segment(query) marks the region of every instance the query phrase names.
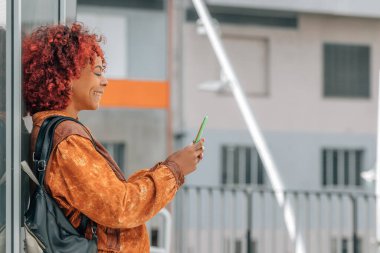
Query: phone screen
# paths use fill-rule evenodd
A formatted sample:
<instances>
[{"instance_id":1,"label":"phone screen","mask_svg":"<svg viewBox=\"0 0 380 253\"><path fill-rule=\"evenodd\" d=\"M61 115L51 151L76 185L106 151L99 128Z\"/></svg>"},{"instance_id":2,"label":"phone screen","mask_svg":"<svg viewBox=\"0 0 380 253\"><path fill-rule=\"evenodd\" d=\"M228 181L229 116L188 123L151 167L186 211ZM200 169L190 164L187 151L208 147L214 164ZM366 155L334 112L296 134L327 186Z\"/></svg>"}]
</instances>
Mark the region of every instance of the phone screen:
<instances>
[{"instance_id":1,"label":"phone screen","mask_svg":"<svg viewBox=\"0 0 380 253\"><path fill-rule=\"evenodd\" d=\"M203 131L208 119L208 116L205 116L200 127L195 139L193 142L194 143L198 143L200 141L202 134Z\"/></svg>"}]
</instances>

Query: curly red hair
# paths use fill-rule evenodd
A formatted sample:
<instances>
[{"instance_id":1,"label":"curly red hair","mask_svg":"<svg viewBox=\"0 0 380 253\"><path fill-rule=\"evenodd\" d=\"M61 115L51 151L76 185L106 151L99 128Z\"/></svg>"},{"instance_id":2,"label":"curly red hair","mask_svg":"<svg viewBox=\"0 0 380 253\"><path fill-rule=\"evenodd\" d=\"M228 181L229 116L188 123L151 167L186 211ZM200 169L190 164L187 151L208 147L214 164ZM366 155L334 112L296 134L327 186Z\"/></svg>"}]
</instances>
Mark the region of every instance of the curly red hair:
<instances>
[{"instance_id":1,"label":"curly red hair","mask_svg":"<svg viewBox=\"0 0 380 253\"><path fill-rule=\"evenodd\" d=\"M38 28L23 40L23 54L22 58L23 68L23 91L27 111L32 115L37 112L48 110L61 110L67 107L70 99L71 87L71 81L79 78L82 70L88 63L93 65L97 56L101 57L105 66L104 54L99 44L103 39L103 37L89 32L81 23L75 23L70 26L60 25L43 26Z\"/></svg>"}]
</instances>

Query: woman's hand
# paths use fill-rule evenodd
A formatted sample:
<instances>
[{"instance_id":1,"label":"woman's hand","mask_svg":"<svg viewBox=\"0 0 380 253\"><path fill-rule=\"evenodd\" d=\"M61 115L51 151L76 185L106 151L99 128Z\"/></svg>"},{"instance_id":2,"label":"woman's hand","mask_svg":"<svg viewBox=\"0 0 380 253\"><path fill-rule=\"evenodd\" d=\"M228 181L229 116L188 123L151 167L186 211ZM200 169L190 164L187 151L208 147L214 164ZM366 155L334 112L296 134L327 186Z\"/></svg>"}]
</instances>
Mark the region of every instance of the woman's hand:
<instances>
[{"instance_id":1,"label":"woman's hand","mask_svg":"<svg viewBox=\"0 0 380 253\"><path fill-rule=\"evenodd\" d=\"M203 158L204 147L203 145L206 139L202 138L199 142L195 144L191 144L176 152L169 156L166 160L175 162L179 167L183 174L185 176L191 173L195 170L197 165Z\"/></svg>"}]
</instances>

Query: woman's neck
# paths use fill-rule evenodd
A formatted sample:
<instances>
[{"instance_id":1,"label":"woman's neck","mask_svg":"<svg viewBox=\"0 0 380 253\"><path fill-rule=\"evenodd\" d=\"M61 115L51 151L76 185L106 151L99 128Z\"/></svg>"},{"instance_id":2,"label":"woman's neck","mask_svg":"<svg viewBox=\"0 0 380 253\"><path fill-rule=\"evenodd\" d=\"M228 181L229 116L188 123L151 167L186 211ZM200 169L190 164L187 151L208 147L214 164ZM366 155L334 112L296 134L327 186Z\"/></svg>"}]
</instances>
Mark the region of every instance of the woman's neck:
<instances>
[{"instance_id":1,"label":"woman's neck","mask_svg":"<svg viewBox=\"0 0 380 253\"><path fill-rule=\"evenodd\" d=\"M63 111L69 115L71 117L75 119L79 118L78 117L78 115L79 111L75 109L72 105L70 105L65 109L61 111Z\"/></svg>"}]
</instances>

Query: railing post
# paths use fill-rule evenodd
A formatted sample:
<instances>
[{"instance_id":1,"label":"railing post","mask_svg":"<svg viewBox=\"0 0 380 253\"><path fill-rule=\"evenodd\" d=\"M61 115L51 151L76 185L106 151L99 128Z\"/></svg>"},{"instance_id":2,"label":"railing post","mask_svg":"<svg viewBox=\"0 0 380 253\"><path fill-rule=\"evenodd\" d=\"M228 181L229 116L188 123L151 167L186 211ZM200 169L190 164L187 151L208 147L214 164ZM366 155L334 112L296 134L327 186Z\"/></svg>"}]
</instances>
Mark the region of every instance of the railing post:
<instances>
[{"instance_id":1,"label":"railing post","mask_svg":"<svg viewBox=\"0 0 380 253\"><path fill-rule=\"evenodd\" d=\"M358 247L357 232L357 200L355 196L353 195L349 196L351 197L353 210L352 214L353 230L352 241L353 239L353 253L359 253Z\"/></svg>"},{"instance_id":2,"label":"railing post","mask_svg":"<svg viewBox=\"0 0 380 253\"><path fill-rule=\"evenodd\" d=\"M247 253L253 253L251 238L252 232L251 232L253 224L252 215L252 193L254 193L250 190L248 190L246 191L247 201L247 231L246 235L247 247Z\"/></svg>"}]
</instances>

